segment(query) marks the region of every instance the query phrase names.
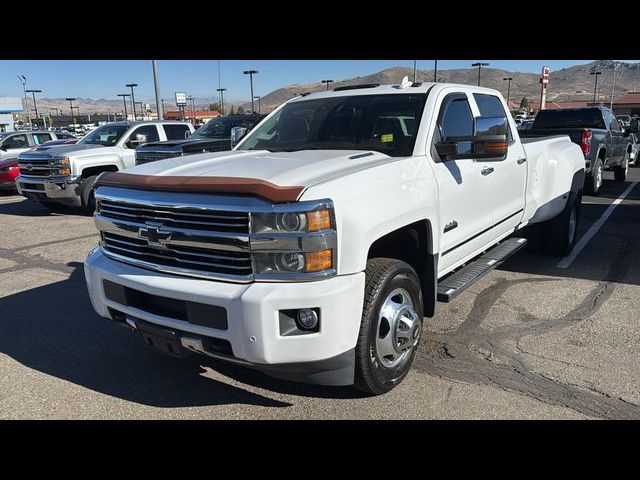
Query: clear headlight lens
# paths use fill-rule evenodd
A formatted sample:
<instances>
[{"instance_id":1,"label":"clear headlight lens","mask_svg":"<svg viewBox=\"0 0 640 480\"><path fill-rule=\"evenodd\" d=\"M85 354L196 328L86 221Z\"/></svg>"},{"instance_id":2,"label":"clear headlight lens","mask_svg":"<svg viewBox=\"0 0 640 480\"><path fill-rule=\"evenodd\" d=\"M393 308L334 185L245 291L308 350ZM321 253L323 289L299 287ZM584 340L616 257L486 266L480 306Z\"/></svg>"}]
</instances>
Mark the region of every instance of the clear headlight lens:
<instances>
[{"instance_id":1,"label":"clear headlight lens","mask_svg":"<svg viewBox=\"0 0 640 480\"><path fill-rule=\"evenodd\" d=\"M63 158L61 159L57 159L54 163L54 167L56 167L53 173L56 175L67 176L71 176L71 164L69 158Z\"/></svg>"},{"instance_id":2,"label":"clear headlight lens","mask_svg":"<svg viewBox=\"0 0 640 480\"><path fill-rule=\"evenodd\" d=\"M257 233L286 232L315 232L331 228L331 217L329 209L306 212L298 212L258 213L252 214L252 232Z\"/></svg>"},{"instance_id":3,"label":"clear headlight lens","mask_svg":"<svg viewBox=\"0 0 640 480\"><path fill-rule=\"evenodd\" d=\"M258 252L254 253L254 265L255 273L309 273L322 271L332 268L332 249L321 250L323 251L302 253L297 252L269 253Z\"/></svg>"}]
</instances>

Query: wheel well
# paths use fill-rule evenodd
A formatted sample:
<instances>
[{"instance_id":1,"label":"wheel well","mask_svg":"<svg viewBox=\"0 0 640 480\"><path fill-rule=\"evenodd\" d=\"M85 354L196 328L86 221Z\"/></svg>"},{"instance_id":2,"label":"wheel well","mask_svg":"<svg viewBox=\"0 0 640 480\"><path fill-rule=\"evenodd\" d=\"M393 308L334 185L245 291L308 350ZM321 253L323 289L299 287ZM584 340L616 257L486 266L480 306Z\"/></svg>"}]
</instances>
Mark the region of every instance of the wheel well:
<instances>
[{"instance_id":1,"label":"wheel well","mask_svg":"<svg viewBox=\"0 0 640 480\"><path fill-rule=\"evenodd\" d=\"M606 160L606 148L602 148L598 151L598 155L597 158L599 158L604 161L602 162L604 163L605 158Z\"/></svg>"},{"instance_id":2,"label":"wheel well","mask_svg":"<svg viewBox=\"0 0 640 480\"><path fill-rule=\"evenodd\" d=\"M104 165L100 166L90 167L83 169L81 177L84 179L105 172L113 172L118 171L118 167L115 165Z\"/></svg>"},{"instance_id":3,"label":"wheel well","mask_svg":"<svg viewBox=\"0 0 640 480\"><path fill-rule=\"evenodd\" d=\"M430 253L432 241L431 223L427 220L422 220L411 224L391 232L376 240L369 248L367 259L376 258L394 258L405 262L412 266L420 278L424 307L424 315L431 318L435 312L436 289L437 279L437 256Z\"/></svg>"}]
</instances>

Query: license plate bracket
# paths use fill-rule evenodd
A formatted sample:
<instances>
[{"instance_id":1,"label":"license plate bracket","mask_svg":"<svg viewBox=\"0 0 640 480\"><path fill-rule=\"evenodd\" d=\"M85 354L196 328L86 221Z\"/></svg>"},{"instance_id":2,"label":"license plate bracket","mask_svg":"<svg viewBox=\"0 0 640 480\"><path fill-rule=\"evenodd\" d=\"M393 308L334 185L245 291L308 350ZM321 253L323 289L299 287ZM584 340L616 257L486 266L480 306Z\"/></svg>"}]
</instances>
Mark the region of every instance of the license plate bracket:
<instances>
[{"instance_id":1,"label":"license plate bracket","mask_svg":"<svg viewBox=\"0 0 640 480\"><path fill-rule=\"evenodd\" d=\"M148 347L160 353L175 357L185 357L191 353L182 347L179 336L175 331L155 326L139 320L135 320L136 328L141 337L144 344Z\"/></svg>"}]
</instances>

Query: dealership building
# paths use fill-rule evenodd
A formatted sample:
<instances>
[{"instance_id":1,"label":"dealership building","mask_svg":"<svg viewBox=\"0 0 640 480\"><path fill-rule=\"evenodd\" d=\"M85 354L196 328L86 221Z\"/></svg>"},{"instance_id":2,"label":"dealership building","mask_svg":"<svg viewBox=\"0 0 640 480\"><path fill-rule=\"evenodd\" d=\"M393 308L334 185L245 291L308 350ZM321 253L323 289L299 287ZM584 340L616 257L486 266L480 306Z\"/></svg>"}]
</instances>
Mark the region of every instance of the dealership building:
<instances>
[{"instance_id":1,"label":"dealership building","mask_svg":"<svg viewBox=\"0 0 640 480\"><path fill-rule=\"evenodd\" d=\"M22 99L18 97L0 97L0 132L7 132L14 131L14 113L23 112Z\"/></svg>"}]
</instances>

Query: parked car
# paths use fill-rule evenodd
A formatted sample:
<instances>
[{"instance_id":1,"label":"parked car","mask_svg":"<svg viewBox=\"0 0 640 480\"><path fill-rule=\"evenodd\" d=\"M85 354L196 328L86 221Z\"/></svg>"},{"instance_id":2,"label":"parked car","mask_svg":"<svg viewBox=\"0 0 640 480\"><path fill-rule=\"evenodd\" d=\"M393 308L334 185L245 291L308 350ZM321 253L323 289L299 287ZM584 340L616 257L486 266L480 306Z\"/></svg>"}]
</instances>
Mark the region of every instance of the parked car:
<instances>
[{"instance_id":1,"label":"parked car","mask_svg":"<svg viewBox=\"0 0 640 480\"><path fill-rule=\"evenodd\" d=\"M88 212L93 212L94 207L93 186L99 174L104 172L121 170L135 165L135 147L146 142L167 140L167 133L178 129L191 132L194 128L187 122L143 121L145 122L113 122L97 128L85 136L74 145L41 146L32 151L23 152L18 157L20 172L17 182L19 193L46 206L56 203L71 206L81 207Z\"/></svg>"},{"instance_id":2,"label":"parked car","mask_svg":"<svg viewBox=\"0 0 640 480\"><path fill-rule=\"evenodd\" d=\"M629 163L629 132L623 129L610 109L606 107L588 107L539 111L530 130L520 132L522 137L532 137L567 134L573 142L580 146L586 159L586 172L585 187L589 194L596 195L603 184L603 170L613 170L615 181L626 181Z\"/></svg>"},{"instance_id":3,"label":"parked car","mask_svg":"<svg viewBox=\"0 0 640 480\"><path fill-rule=\"evenodd\" d=\"M623 127L627 127L630 125L631 119L630 115L618 115L616 116L619 122Z\"/></svg>"},{"instance_id":4,"label":"parked car","mask_svg":"<svg viewBox=\"0 0 640 480\"><path fill-rule=\"evenodd\" d=\"M526 130L530 130L533 124L533 120L526 120L519 124L518 129L520 131Z\"/></svg>"},{"instance_id":5,"label":"parked car","mask_svg":"<svg viewBox=\"0 0 640 480\"><path fill-rule=\"evenodd\" d=\"M190 132L176 132L175 138L169 138L168 141L148 143L136 148L136 165L173 157L209 152L213 152L231 150L231 129L239 126L250 130L263 119L265 115L253 114L255 115L230 115L210 120L187 138L182 134Z\"/></svg>"},{"instance_id":6,"label":"parked car","mask_svg":"<svg viewBox=\"0 0 640 480\"><path fill-rule=\"evenodd\" d=\"M400 383L409 370L422 334L423 317L434 317L437 301L448 302L527 243L526 239L512 236L527 224L541 225L549 253L566 256L575 244L586 162L581 150L564 135L522 141L501 94L494 89L443 83L412 84L405 78L399 86L360 85L309 94L286 102L240 140L234 151L200 155L197 161L180 157L102 175L96 185L96 222L102 241L85 259L85 277L93 307L100 315L137 331L147 346L178 357L195 352L258 369L276 377L321 384L354 385L370 394L384 393Z\"/></svg>"},{"instance_id":7,"label":"parked car","mask_svg":"<svg viewBox=\"0 0 640 480\"><path fill-rule=\"evenodd\" d=\"M74 138L71 135L60 132L53 132L41 130L35 131L25 131L0 133L0 160L8 158L16 157L21 153L51 140Z\"/></svg>"}]
</instances>

